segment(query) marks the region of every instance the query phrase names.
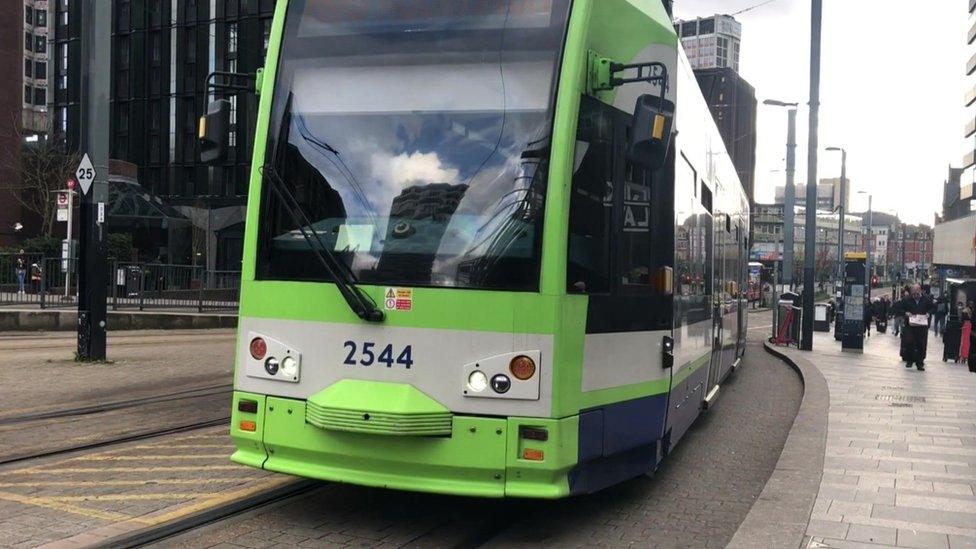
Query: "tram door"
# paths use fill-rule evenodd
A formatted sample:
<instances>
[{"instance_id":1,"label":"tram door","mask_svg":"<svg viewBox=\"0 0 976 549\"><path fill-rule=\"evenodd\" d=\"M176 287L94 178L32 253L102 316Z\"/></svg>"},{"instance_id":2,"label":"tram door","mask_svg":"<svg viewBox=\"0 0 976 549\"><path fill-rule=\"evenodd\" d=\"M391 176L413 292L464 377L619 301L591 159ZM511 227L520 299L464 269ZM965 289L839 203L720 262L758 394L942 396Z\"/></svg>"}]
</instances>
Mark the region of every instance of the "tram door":
<instances>
[{"instance_id":1,"label":"tram door","mask_svg":"<svg viewBox=\"0 0 976 549\"><path fill-rule=\"evenodd\" d=\"M712 347L708 381L705 394L706 402L710 403L714 397L714 393L721 377L724 334L724 292L726 243L727 237L724 227L724 222L720 222L720 215L715 216L713 243L713 273L711 302L712 312L712 332L711 343Z\"/></svg>"}]
</instances>

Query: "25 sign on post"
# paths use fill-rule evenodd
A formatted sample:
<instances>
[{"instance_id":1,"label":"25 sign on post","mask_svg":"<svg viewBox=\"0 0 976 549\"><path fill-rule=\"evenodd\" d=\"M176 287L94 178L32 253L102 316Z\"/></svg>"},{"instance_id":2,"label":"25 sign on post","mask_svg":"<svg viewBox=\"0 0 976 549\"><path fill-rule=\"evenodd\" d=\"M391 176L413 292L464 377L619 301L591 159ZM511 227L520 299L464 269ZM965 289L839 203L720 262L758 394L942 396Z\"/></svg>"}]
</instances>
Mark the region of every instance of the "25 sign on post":
<instances>
[{"instance_id":1,"label":"25 sign on post","mask_svg":"<svg viewBox=\"0 0 976 549\"><path fill-rule=\"evenodd\" d=\"M83 157L76 171L76 178L81 188L83 194L87 194L96 177L97 173L91 160L87 152Z\"/></svg>"}]
</instances>

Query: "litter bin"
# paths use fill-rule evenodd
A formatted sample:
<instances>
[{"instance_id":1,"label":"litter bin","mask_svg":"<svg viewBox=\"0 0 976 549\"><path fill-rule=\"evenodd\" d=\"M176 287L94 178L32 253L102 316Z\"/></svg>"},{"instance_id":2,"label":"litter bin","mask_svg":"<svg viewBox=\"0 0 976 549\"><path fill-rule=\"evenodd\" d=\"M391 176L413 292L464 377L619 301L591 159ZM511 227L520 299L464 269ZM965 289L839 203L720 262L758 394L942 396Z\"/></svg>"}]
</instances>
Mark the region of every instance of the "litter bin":
<instances>
[{"instance_id":1,"label":"litter bin","mask_svg":"<svg viewBox=\"0 0 976 549\"><path fill-rule=\"evenodd\" d=\"M830 333L830 324L828 314L828 304L815 304L814 315L814 331Z\"/></svg>"}]
</instances>

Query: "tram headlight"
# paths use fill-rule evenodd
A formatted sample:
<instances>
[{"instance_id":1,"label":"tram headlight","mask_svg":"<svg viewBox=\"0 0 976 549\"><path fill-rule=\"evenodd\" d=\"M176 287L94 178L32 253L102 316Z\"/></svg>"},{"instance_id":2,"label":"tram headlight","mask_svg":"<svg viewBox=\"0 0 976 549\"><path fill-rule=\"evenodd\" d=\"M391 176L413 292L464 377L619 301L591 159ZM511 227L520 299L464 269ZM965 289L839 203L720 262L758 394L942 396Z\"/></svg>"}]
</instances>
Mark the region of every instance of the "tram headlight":
<instances>
[{"instance_id":1,"label":"tram headlight","mask_svg":"<svg viewBox=\"0 0 976 549\"><path fill-rule=\"evenodd\" d=\"M297 377L298 369L298 363L296 359L291 356L286 356L281 362L281 371L282 375L291 378Z\"/></svg>"},{"instance_id":2,"label":"tram headlight","mask_svg":"<svg viewBox=\"0 0 976 549\"><path fill-rule=\"evenodd\" d=\"M511 381L509 377L503 374L498 374L493 376L491 380L491 386L494 391L499 394L503 394L509 391L511 387Z\"/></svg>"},{"instance_id":3,"label":"tram headlight","mask_svg":"<svg viewBox=\"0 0 976 549\"><path fill-rule=\"evenodd\" d=\"M489 383L487 375L483 371L477 370L470 373L467 383L470 391L477 393L484 391L488 387Z\"/></svg>"},{"instance_id":4,"label":"tram headlight","mask_svg":"<svg viewBox=\"0 0 976 549\"><path fill-rule=\"evenodd\" d=\"M264 366L266 371L269 375L273 376L277 374L279 370L279 361L274 357L269 357L265 362Z\"/></svg>"}]
</instances>

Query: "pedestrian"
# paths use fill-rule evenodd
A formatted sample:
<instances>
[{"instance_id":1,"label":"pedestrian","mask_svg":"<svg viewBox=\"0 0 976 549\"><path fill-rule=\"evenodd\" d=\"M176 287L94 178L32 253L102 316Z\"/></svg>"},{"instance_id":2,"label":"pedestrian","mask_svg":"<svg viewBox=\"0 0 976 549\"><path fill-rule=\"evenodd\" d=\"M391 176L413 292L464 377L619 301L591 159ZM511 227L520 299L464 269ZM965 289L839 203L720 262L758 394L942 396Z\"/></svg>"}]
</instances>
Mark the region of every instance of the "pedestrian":
<instances>
[{"instance_id":1,"label":"pedestrian","mask_svg":"<svg viewBox=\"0 0 976 549\"><path fill-rule=\"evenodd\" d=\"M18 284L18 294L25 294L25 283L27 272L27 260L24 249L20 249L15 261L15 272Z\"/></svg>"},{"instance_id":2,"label":"pedestrian","mask_svg":"<svg viewBox=\"0 0 976 549\"><path fill-rule=\"evenodd\" d=\"M970 311L970 319L968 323L969 329L966 339L968 347L966 356L960 356L967 361L968 368L971 373L976 373L976 331L972 330L972 321L971 319L973 303L970 301L970 306L966 308Z\"/></svg>"},{"instance_id":3,"label":"pedestrian","mask_svg":"<svg viewBox=\"0 0 976 549\"><path fill-rule=\"evenodd\" d=\"M934 316L935 320L935 332L937 337L942 336L945 331L945 326L948 313L948 299L944 296L940 296L936 302L936 308Z\"/></svg>"},{"instance_id":4,"label":"pedestrian","mask_svg":"<svg viewBox=\"0 0 976 549\"><path fill-rule=\"evenodd\" d=\"M900 299L892 305L893 325L893 333L896 337L902 335L902 328L904 324L904 313L900 306L903 300L910 296L906 286L901 292Z\"/></svg>"},{"instance_id":5,"label":"pedestrian","mask_svg":"<svg viewBox=\"0 0 976 549\"><path fill-rule=\"evenodd\" d=\"M907 334L907 347L902 357L906 363L906 367L910 368L914 365L920 371L924 371L924 363L926 358L929 316L935 309L935 305L930 297L922 292L921 285L915 283L911 289L911 295L902 301L901 308L906 320L903 331Z\"/></svg>"},{"instance_id":6,"label":"pedestrian","mask_svg":"<svg viewBox=\"0 0 976 549\"><path fill-rule=\"evenodd\" d=\"M961 334L959 342L959 351L957 361L967 361L971 346L970 342L972 330L972 312L971 304L964 304L960 301L957 305L961 328Z\"/></svg>"},{"instance_id":7,"label":"pedestrian","mask_svg":"<svg viewBox=\"0 0 976 549\"><path fill-rule=\"evenodd\" d=\"M869 299L865 299L863 307L863 331L862 333L869 337L871 336L872 310L872 304Z\"/></svg>"}]
</instances>

